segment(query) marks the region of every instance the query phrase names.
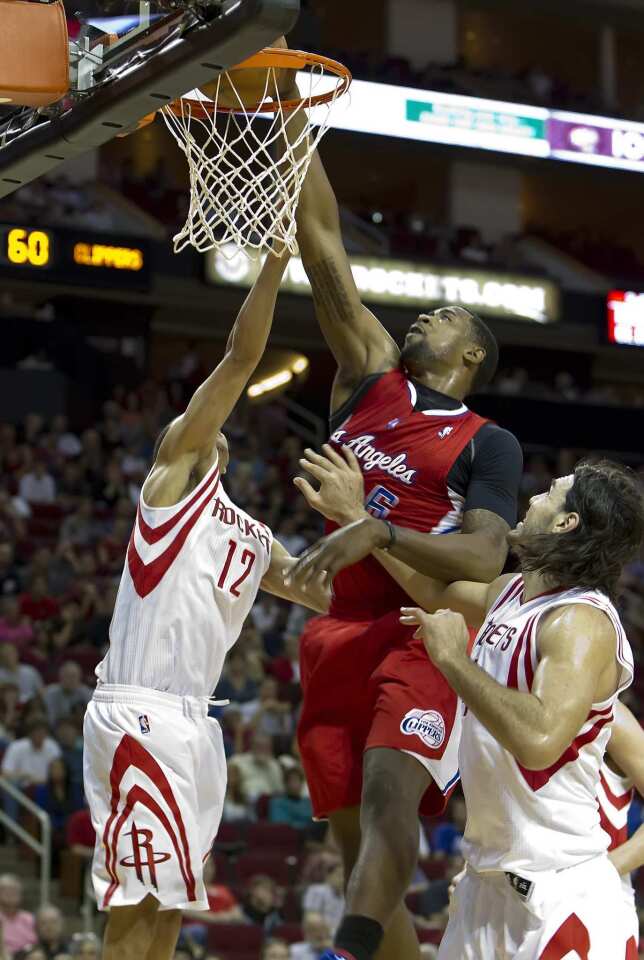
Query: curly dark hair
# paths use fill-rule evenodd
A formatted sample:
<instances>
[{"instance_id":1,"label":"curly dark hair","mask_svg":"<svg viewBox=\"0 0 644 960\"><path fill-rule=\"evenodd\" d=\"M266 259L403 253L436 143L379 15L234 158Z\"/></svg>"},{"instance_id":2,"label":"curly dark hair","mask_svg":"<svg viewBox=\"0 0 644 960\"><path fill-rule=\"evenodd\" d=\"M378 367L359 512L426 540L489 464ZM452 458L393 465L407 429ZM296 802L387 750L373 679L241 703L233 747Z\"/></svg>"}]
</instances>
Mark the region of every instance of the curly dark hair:
<instances>
[{"instance_id":1,"label":"curly dark hair","mask_svg":"<svg viewBox=\"0 0 644 960\"><path fill-rule=\"evenodd\" d=\"M614 601L618 593L618 582L624 566L636 556L644 535L644 501L641 484L636 474L628 467L606 460L594 462L585 460L576 465L573 486L568 490L563 510L579 514L580 522L573 531L562 534L548 533L527 535L516 547L522 570L538 572L552 585L563 590L574 588L599 590Z\"/></svg>"}]
</instances>

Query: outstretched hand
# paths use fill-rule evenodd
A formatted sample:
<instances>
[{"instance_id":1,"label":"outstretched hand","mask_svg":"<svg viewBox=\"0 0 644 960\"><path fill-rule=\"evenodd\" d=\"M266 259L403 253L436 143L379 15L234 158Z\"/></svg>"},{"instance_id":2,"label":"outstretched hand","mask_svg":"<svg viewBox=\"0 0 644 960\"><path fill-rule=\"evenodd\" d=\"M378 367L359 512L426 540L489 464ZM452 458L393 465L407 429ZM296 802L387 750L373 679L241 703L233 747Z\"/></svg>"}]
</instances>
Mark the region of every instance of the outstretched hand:
<instances>
[{"instance_id":1,"label":"outstretched hand","mask_svg":"<svg viewBox=\"0 0 644 960\"><path fill-rule=\"evenodd\" d=\"M417 626L414 637L422 639L426 650L431 660L440 668L442 663L454 660L467 654L469 638L469 633L466 622L463 616L450 610L438 610L435 614L430 614L418 608L401 608L400 622L407 626Z\"/></svg>"},{"instance_id":2,"label":"outstretched hand","mask_svg":"<svg viewBox=\"0 0 644 960\"><path fill-rule=\"evenodd\" d=\"M299 462L303 469L319 483L317 491L307 479L297 476L293 482L312 508L327 518L343 525L367 517L364 507L364 482L359 463L352 450L346 446L342 448L343 457L337 453L329 443L322 446L323 456L308 448Z\"/></svg>"},{"instance_id":3,"label":"outstretched hand","mask_svg":"<svg viewBox=\"0 0 644 960\"><path fill-rule=\"evenodd\" d=\"M334 578L341 570L362 560L376 549L388 543L389 534L385 524L367 515L364 519L353 522L323 538L306 550L299 558L296 564L284 575L287 586L294 584L304 590L313 582L321 582L323 586L331 587Z\"/></svg>"}]
</instances>

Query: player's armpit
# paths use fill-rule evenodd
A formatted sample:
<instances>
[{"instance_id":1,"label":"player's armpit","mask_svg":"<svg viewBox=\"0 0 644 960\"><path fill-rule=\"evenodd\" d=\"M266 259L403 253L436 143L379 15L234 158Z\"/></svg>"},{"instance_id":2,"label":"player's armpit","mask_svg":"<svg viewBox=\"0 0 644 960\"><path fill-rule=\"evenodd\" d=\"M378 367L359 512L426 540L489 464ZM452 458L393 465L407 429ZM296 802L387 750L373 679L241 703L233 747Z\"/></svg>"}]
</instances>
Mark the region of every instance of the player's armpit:
<instances>
[{"instance_id":1,"label":"player's armpit","mask_svg":"<svg viewBox=\"0 0 644 960\"><path fill-rule=\"evenodd\" d=\"M265 591L275 596L306 607L318 613L325 613L329 610L331 599L331 590L319 580L311 581L304 590L296 583L292 583L287 586L285 582L285 576L297 562L279 542L274 540L272 545L270 565L261 582L260 588Z\"/></svg>"},{"instance_id":2,"label":"player's armpit","mask_svg":"<svg viewBox=\"0 0 644 960\"><path fill-rule=\"evenodd\" d=\"M615 718L611 730L611 736L607 749L607 756L625 777L631 779L640 796L644 797L644 731L639 722L628 708L622 703L618 701L615 711Z\"/></svg>"}]
</instances>

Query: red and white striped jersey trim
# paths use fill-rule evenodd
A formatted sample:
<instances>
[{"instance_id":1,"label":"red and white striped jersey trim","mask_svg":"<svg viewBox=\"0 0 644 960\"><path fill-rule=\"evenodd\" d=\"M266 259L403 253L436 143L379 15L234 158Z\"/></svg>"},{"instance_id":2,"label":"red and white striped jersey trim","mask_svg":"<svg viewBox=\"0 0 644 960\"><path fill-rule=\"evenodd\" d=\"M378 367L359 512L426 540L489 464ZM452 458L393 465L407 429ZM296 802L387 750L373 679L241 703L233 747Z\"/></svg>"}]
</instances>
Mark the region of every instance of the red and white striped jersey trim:
<instances>
[{"instance_id":1,"label":"red and white striped jersey trim","mask_svg":"<svg viewBox=\"0 0 644 960\"><path fill-rule=\"evenodd\" d=\"M615 849L623 844L628 838L627 820L634 795L634 788L631 780L615 772L604 762L600 770L597 797L601 826L610 838L609 850Z\"/></svg>"}]
</instances>

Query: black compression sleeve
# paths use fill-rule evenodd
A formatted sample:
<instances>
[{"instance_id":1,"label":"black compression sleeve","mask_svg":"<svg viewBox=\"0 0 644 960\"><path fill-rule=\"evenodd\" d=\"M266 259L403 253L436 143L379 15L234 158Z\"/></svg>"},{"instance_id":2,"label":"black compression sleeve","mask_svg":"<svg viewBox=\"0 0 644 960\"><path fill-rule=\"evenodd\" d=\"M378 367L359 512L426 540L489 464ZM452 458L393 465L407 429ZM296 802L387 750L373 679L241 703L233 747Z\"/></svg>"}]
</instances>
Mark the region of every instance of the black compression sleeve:
<instances>
[{"instance_id":1,"label":"black compression sleeve","mask_svg":"<svg viewBox=\"0 0 644 960\"><path fill-rule=\"evenodd\" d=\"M517 520L517 503L523 466L523 457L521 447L512 433L497 427L485 428L474 438L474 452L464 506L464 512L481 509L490 511L501 517L513 528Z\"/></svg>"}]
</instances>

